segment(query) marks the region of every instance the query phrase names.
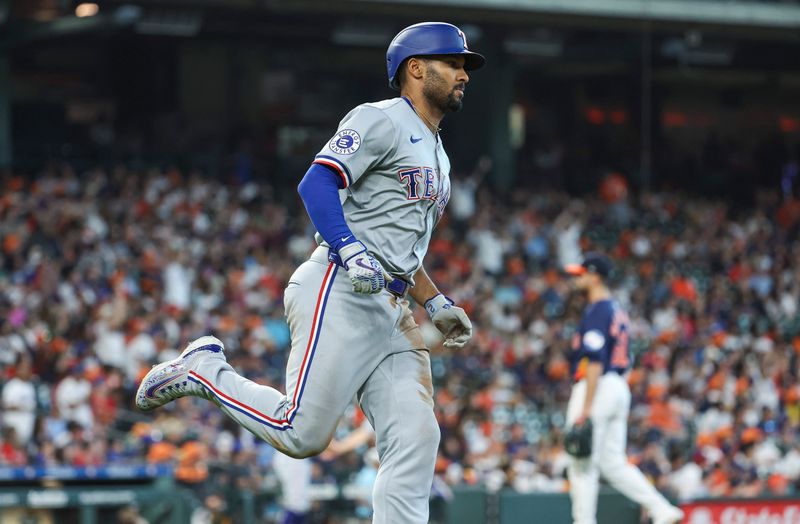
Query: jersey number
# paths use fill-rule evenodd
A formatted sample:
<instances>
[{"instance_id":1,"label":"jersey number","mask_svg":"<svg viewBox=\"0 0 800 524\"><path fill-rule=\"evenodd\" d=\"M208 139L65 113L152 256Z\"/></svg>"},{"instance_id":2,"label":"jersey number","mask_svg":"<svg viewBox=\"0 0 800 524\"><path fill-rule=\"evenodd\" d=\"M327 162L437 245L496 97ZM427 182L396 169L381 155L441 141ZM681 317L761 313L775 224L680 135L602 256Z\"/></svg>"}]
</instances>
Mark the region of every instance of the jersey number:
<instances>
[{"instance_id":1,"label":"jersey number","mask_svg":"<svg viewBox=\"0 0 800 524\"><path fill-rule=\"evenodd\" d=\"M630 366L629 343L628 327L629 317L623 310L616 310L613 317L609 331L610 335L615 338L615 343L611 355L610 363L611 367L625 369Z\"/></svg>"}]
</instances>

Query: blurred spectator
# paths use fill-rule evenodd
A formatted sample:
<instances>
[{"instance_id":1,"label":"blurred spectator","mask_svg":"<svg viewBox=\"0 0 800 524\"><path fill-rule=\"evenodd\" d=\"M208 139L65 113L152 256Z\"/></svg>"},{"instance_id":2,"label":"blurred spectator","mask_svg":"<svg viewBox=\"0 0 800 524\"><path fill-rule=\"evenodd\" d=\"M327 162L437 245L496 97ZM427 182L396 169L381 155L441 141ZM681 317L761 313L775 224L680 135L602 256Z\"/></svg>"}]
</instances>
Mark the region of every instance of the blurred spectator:
<instances>
[{"instance_id":1,"label":"blurred spectator","mask_svg":"<svg viewBox=\"0 0 800 524\"><path fill-rule=\"evenodd\" d=\"M211 494L204 499L202 509L193 513L189 524L233 524L234 520L227 514L227 504L224 497L218 494Z\"/></svg>"},{"instance_id":2,"label":"blurred spectator","mask_svg":"<svg viewBox=\"0 0 800 524\"><path fill-rule=\"evenodd\" d=\"M273 460L273 467L281 487L281 505L282 511L280 524L302 524L308 521L308 514L311 510L312 502L310 495L312 471L312 461L308 459L296 459L277 452Z\"/></svg>"},{"instance_id":3,"label":"blurred spectator","mask_svg":"<svg viewBox=\"0 0 800 524\"><path fill-rule=\"evenodd\" d=\"M13 428L18 439L23 443L28 443L32 439L36 417L37 401L35 385L32 380L32 363L28 355L20 355L15 366L14 375L4 386L2 392L3 422L4 426Z\"/></svg>"},{"instance_id":4,"label":"blurred spectator","mask_svg":"<svg viewBox=\"0 0 800 524\"><path fill-rule=\"evenodd\" d=\"M208 451L207 447L204 443L193 441L188 441L181 446L177 453L178 459L177 466L175 470L175 476L178 481L185 484L196 485L203 483L207 478L209 473L207 464L208 458Z\"/></svg>"},{"instance_id":5,"label":"blurred spectator","mask_svg":"<svg viewBox=\"0 0 800 524\"><path fill-rule=\"evenodd\" d=\"M69 374L60 381L54 391L55 402L60 416L65 420L75 422L87 429L93 428L94 416L90 405L91 385L84 377L84 363L75 363L70 366Z\"/></svg>"},{"instance_id":6,"label":"blurred spectator","mask_svg":"<svg viewBox=\"0 0 800 524\"><path fill-rule=\"evenodd\" d=\"M0 435L0 464L12 466L25 466L27 461L27 455L14 427L9 426L2 428Z\"/></svg>"}]
</instances>

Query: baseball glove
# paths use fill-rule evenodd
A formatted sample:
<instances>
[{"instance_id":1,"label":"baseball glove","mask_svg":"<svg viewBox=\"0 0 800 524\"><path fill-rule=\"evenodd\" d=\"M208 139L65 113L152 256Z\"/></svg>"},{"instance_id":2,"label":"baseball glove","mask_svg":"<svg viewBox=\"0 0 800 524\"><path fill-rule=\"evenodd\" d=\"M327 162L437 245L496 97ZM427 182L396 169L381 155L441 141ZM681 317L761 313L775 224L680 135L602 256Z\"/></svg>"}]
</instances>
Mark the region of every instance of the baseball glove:
<instances>
[{"instance_id":1,"label":"baseball glove","mask_svg":"<svg viewBox=\"0 0 800 524\"><path fill-rule=\"evenodd\" d=\"M564 438L564 442L565 450L571 455L577 458L585 458L591 455L593 433L591 420L587 419L582 424L576 424L569 428Z\"/></svg>"}]
</instances>

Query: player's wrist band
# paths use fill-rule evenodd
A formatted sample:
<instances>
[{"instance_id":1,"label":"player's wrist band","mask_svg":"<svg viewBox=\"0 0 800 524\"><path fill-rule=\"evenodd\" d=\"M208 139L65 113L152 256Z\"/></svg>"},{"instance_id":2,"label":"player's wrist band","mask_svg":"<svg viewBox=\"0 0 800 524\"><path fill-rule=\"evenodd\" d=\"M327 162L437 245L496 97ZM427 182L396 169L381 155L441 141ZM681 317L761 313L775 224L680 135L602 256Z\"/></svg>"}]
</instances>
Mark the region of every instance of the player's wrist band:
<instances>
[{"instance_id":1,"label":"player's wrist band","mask_svg":"<svg viewBox=\"0 0 800 524\"><path fill-rule=\"evenodd\" d=\"M426 301L424 305L425 309L429 312L429 316L433 317L440 309L447 309L454 305L454 302L443 294L439 293L432 298Z\"/></svg>"},{"instance_id":2,"label":"player's wrist band","mask_svg":"<svg viewBox=\"0 0 800 524\"><path fill-rule=\"evenodd\" d=\"M338 256L342 263L343 267L346 267L346 264L349 259L361 253L366 251L364 244L359 241L355 241L342 247L338 252Z\"/></svg>"}]
</instances>

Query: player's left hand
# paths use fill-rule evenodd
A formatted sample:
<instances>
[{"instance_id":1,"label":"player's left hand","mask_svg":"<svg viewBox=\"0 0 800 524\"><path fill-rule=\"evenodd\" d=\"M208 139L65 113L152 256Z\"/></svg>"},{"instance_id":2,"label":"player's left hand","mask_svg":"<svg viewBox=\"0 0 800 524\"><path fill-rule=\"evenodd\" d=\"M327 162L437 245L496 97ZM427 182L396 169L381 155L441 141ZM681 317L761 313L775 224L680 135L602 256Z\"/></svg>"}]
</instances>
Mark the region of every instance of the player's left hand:
<instances>
[{"instance_id":1,"label":"player's left hand","mask_svg":"<svg viewBox=\"0 0 800 524\"><path fill-rule=\"evenodd\" d=\"M586 418L582 421L576 421L566 432L564 438L564 445L566 452L577 458L585 458L591 456L592 451L593 429L591 419Z\"/></svg>"},{"instance_id":2,"label":"player's left hand","mask_svg":"<svg viewBox=\"0 0 800 524\"><path fill-rule=\"evenodd\" d=\"M472 326L471 322L463 309L454 305L453 301L446 297L441 293L426 301L425 307L437 329L441 332L445 339L443 345L448 348L462 348L472 336Z\"/></svg>"}]
</instances>

